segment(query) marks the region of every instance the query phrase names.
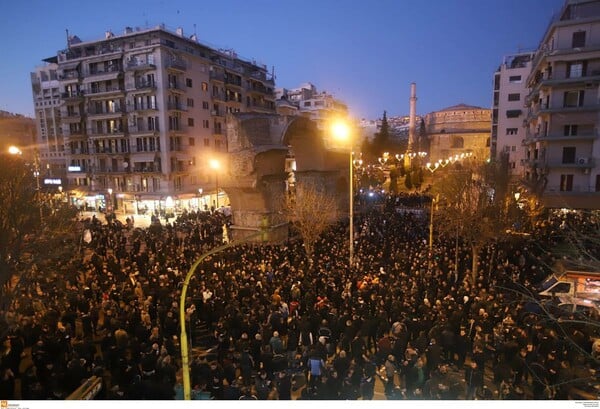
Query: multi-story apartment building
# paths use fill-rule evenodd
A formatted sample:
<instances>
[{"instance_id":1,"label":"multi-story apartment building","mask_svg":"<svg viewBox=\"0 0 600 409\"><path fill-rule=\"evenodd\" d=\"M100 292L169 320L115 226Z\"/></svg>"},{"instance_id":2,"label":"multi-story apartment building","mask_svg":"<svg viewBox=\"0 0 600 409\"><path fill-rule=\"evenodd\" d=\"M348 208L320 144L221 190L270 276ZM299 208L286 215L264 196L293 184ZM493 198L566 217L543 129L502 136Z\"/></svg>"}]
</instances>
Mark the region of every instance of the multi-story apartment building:
<instances>
[{"instance_id":1,"label":"multi-story apartment building","mask_svg":"<svg viewBox=\"0 0 600 409\"><path fill-rule=\"evenodd\" d=\"M529 94L526 99L528 110L525 120L526 133L523 143L526 149L524 163L526 167L525 176L530 186L541 195L542 202L548 207L585 208L600 208L600 176L598 162L600 157L599 124L600 105L598 100L600 77L600 0L566 0L562 10L551 20L533 60L531 73L527 79Z\"/></svg>"},{"instance_id":2,"label":"multi-story apartment building","mask_svg":"<svg viewBox=\"0 0 600 409\"><path fill-rule=\"evenodd\" d=\"M348 114L348 108L345 103L324 91L318 92L316 86L310 83L306 83L294 89L279 88L274 91L278 101L285 100L288 104L281 104L281 106L289 112L289 104L296 106L297 108L296 114L305 116L314 121L320 129L326 129L328 123L331 119L336 117L347 118ZM327 143L328 137L327 132L324 136Z\"/></svg>"},{"instance_id":3,"label":"multi-story apartment building","mask_svg":"<svg viewBox=\"0 0 600 409\"><path fill-rule=\"evenodd\" d=\"M64 141L64 155L67 171L68 188L89 206L115 206L129 212L161 210L171 207L195 208L204 204L215 204L218 174L209 165L209 158L222 155L227 151L226 126L227 114L239 112L275 112L274 81L265 66L240 58L232 50L218 50L199 43L194 35L186 38L180 28L174 32L160 26L149 29L127 29L119 36L107 31L103 40L83 42L75 36L69 37L67 49L58 52L57 56L47 60L55 63L57 88L60 93L60 127Z\"/></svg>"},{"instance_id":4,"label":"multi-story apartment building","mask_svg":"<svg viewBox=\"0 0 600 409\"><path fill-rule=\"evenodd\" d=\"M492 158L497 161L507 161L509 172L512 180L517 180L524 174L523 161L525 157L522 141L525 137L525 129L522 124L526 113L525 102L525 97L529 94L526 85L526 80L531 71L531 62L534 56L534 52L525 52L506 56L494 75L494 89L492 111L492 126L490 150Z\"/></svg>"},{"instance_id":5,"label":"multi-story apartment building","mask_svg":"<svg viewBox=\"0 0 600 409\"><path fill-rule=\"evenodd\" d=\"M64 178L66 169L64 151L65 144L61 127L61 109L62 101L59 88L58 71L58 66L52 58L46 65L38 67L31 74L32 93L36 119L37 143L32 147L27 145L26 149L34 149L27 154L33 155L40 166L40 177L44 180L59 180ZM56 189L56 183L51 185Z\"/></svg>"}]
</instances>

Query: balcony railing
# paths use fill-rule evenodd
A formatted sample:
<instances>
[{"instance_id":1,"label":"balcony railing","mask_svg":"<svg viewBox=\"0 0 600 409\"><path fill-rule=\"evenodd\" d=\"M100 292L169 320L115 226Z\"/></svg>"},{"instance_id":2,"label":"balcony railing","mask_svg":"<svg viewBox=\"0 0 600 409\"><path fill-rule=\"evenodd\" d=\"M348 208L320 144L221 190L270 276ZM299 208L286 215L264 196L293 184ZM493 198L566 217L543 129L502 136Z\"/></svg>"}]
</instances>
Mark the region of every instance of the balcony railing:
<instances>
[{"instance_id":1,"label":"balcony railing","mask_svg":"<svg viewBox=\"0 0 600 409\"><path fill-rule=\"evenodd\" d=\"M75 92L65 92L61 93L61 98L66 99L76 99L83 98L85 93L85 91L77 91Z\"/></svg>"},{"instance_id":2,"label":"balcony railing","mask_svg":"<svg viewBox=\"0 0 600 409\"><path fill-rule=\"evenodd\" d=\"M88 114L91 115L115 115L122 114L127 112L125 108L126 107L117 107L111 110L99 109L97 109L92 107L88 110Z\"/></svg>"},{"instance_id":3,"label":"balcony railing","mask_svg":"<svg viewBox=\"0 0 600 409\"><path fill-rule=\"evenodd\" d=\"M156 65L151 63L145 62L131 61L127 63L126 68L128 70L146 70L155 69Z\"/></svg>"},{"instance_id":4,"label":"balcony railing","mask_svg":"<svg viewBox=\"0 0 600 409\"><path fill-rule=\"evenodd\" d=\"M93 94L91 95L98 94L107 93L120 92L124 92L124 91L123 87L119 86L114 86L110 87L94 88L90 88L85 92L88 94Z\"/></svg>"},{"instance_id":5,"label":"balcony railing","mask_svg":"<svg viewBox=\"0 0 600 409\"><path fill-rule=\"evenodd\" d=\"M178 70L183 71L187 70L187 63L183 60L178 59L174 59L167 62L166 66L169 68Z\"/></svg>"},{"instance_id":6,"label":"balcony railing","mask_svg":"<svg viewBox=\"0 0 600 409\"><path fill-rule=\"evenodd\" d=\"M174 110L183 111L187 111L187 107L181 103L169 102L167 105L168 110Z\"/></svg>"},{"instance_id":7,"label":"balcony railing","mask_svg":"<svg viewBox=\"0 0 600 409\"><path fill-rule=\"evenodd\" d=\"M148 126L143 126L139 127L134 125L135 126L129 126L128 131L129 129L129 133L134 134L147 133L145 134L151 133L155 133L159 132L159 127L157 126L153 128L147 127Z\"/></svg>"},{"instance_id":8,"label":"balcony railing","mask_svg":"<svg viewBox=\"0 0 600 409\"><path fill-rule=\"evenodd\" d=\"M109 74L118 73L122 71L120 66L115 66L111 67L107 67L106 69L89 69L85 71L87 77L88 76L97 76Z\"/></svg>"}]
</instances>

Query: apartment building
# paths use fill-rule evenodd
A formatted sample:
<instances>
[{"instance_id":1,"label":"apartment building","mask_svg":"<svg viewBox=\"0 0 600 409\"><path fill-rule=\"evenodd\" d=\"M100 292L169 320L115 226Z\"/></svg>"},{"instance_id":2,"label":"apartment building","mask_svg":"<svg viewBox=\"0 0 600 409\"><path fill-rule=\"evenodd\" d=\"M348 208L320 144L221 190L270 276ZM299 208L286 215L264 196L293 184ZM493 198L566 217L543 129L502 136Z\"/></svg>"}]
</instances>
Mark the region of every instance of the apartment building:
<instances>
[{"instance_id":1,"label":"apartment building","mask_svg":"<svg viewBox=\"0 0 600 409\"><path fill-rule=\"evenodd\" d=\"M599 126L600 116L599 92L600 74L600 0L567 0L561 10L550 22L532 62L532 70L526 81L530 92L525 101L528 110L524 121L525 133L523 144L525 148L525 157L523 161L527 183L534 192L538 193L546 207L600 209L600 174L598 166L600 157Z\"/></svg>"},{"instance_id":2,"label":"apartment building","mask_svg":"<svg viewBox=\"0 0 600 409\"><path fill-rule=\"evenodd\" d=\"M297 107L295 114L304 116L316 122L320 129L326 130L329 122L333 118L347 118L348 114L348 108L346 104L332 95L324 91L319 92L313 83L305 83L294 89L279 88L274 91L277 98L280 112L291 113L290 105ZM328 137L327 131L324 135L325 143L329 145L336 143Z\"/></svg>"},{"instance_id":3,"label":"apartment building","mask_svg":"<svg viewBox=\"0 0 600 409\"><path fill-rule=\"evenodd\" d=\"M46 61L56 70L56 82L60 96L58 121L63 140L67 185L73 199L93 208L111 207L131 213L182 208L192 209L215 203L218 173L208 165L211 158L224 158L227 148L226 130L227 114L239 112L275 112L274 81L264 65L240 58L233 50L214 49L199 42L195 35L185 36L182 29L171 31L162 26L147 29L127 28L119 36L107 31L101 40L85 42L70 35L67 48ZM227 202L219 198L220 205ZM37 122L44 120L36 115Z\"/></svg>"},{"instance_id":4,"label":"apartment building","mask_svg":"<svg viewBox=\"0 0 600 409\"><path fill-rule=\"evenodd\" d=\"M36 160L40 166L40 176L43 186L48 185L49 190L55 189L61 185L66 171L64 149L64 139L61 127L61 108L62 102L58 77L58 65L54 62L49 62L44 65L36 68L34 72L30 73L32 88L34 111L35 109L37 143L33 146L21 147L32 152L24 152ZM53 181L44 185L43 180ZM61 183L56 183L58 179Z\"/></svg>"},{"instance_id":5,"label":"apartment building","mask_svg":"<svg viewBox=\"0 0 600 409\"><path fill-rule=\"evenodd\" d=\"M523 160L525 156L522 142L525 137L525 129L522 122L526 114L525 99L528 94L527 79L531 71L531 64L535 52L526 52L506 56L494 75L494 89L492 111L491 153L490 157L497 161L506 161L511 179L515 182L519 180L524 173Z\"/></svg>"}]
</instances>

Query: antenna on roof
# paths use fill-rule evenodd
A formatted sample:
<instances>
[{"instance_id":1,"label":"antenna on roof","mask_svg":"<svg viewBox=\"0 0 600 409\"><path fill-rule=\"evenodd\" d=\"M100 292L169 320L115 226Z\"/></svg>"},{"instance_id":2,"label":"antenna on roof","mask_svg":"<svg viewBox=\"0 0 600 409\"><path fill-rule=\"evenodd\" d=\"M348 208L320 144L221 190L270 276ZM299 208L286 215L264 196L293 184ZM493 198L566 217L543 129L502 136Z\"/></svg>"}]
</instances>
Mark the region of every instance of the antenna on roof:
<instances>
[{"instance_id":1,"label":"antenna on roof","mask_svg":"<svg viewBox=\"0 0 600 409\"><path fill-rule=\"evenodd\" d=\"M65 29L66 33L67 47L68 48L70 48L70 44L69 33L68 29Z\"/></svg>"}]
</instances>

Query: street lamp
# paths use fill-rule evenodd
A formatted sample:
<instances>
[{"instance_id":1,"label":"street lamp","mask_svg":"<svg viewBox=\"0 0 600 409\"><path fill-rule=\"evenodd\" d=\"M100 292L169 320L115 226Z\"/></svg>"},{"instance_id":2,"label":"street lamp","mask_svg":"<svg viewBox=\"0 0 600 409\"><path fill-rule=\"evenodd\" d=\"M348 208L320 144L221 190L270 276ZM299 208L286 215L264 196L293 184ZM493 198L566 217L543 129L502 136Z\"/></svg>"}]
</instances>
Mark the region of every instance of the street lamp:
<instances>
[{"instance_id":1,"label":"street lamp","mask_svg":"<svg viewBox=\"0 0 600 409\"><path fill-rule=\"evenodd\" d=\"M113 190L112 188L108 188L109 199L107 205L107 212L111 212L112 210L112 196Z\"/></svg>"},{"instance_id":2,"label":"street lamp","mask_svg":"<svg viewBox=\"0 0 600 409\"><path fill-rule=\"evenodd\" d=\"M335 138L342 141L347 140L349 145L349 267L352 267L353 257L353 165L354 167L353 161L352 142L348 125L344 122L339 121L332 124L332 132Z\"/></svg>"},{"instance_id":3,"label":"street lamp","mask_svg":"<svg viewBox=\"0 0 600 409\"><path fill-rule=\"evenodd\" d=\"M219 207L219 197L218 199L219 193L218 176L218 172L220 168L220 164L219 160L215 159L211 159L209 162L209 166L214 170L215 170L215 177L216 197L216 209L220 208Z\"/></svg>"}]
</instances>

